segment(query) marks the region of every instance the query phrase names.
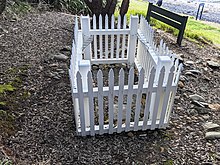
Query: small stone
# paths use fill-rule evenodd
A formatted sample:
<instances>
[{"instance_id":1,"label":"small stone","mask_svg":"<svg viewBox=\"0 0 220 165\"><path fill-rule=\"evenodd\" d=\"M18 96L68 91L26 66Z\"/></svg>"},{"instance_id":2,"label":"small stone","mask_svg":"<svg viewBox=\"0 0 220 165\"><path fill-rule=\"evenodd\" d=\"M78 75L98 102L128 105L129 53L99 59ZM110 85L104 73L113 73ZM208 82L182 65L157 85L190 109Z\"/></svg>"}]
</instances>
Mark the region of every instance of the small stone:
<instances>
[{"instance_id":1,"label":"small stone","mask_svg":"<svg viewBox=\"0 0 220 165\"><path fill-rule=\"evenodd\" d=\"M212 130L218 128L220 128L220 126L217 124L211 122L207 122L202 126L207 130Z\"/></svg>"},{"instance_id":2,"label":"small stone","mask_svg":"<svg viewBox=\"0 0 220 165\"><path fill-rule=\"evenodd\" d=\"M194 95L189 95L190 99L194 100L199 101L205 102L205 99L201 96L197 94L192 94Z\"/></svg>"},{"instance_id":3,"label":"small stone","mask_svg":"<svg viewBox=\"0 0 220 165\"><path fill-rule=\"evenodd\" d=\"M198 114L208 114L210 111L210 109L202 107L195 107L196 111L197 109Z\"/></svg>"},{"instance_id":4,"label":"small stone","mask_svg":"<svg viewBox=\"0 0 220 165\"><path fill-rule=\"evenodd\" d=\"M220 137L220 132L206 132L205 137L207 139L219 139Z\"/></svg>"},{"instance_id":5,"label":"small stone","mask_svg":"<svg viewBox=\"0 0 220 165\"><path fill-rule=\"evenodd\" d=\"M192 65L194 64L194 61L186 61L185 64Z\"/></svg>"},{"instance_id":6,"label":"small stone","mask_svg":"<svg viewBox=\"0 0 220 165\"><path fill-rule=\"evenodd\" d=\"M209 115L205 115L201 117L203 117L203 119L207 120L211 117Z\"/></svg>"},{"instance_id":7,"label":"small stone","mask_svg":"<svg viewBox=\"0 0 220 165\"><path fill-rule=\"evenodd\" d=\"M138 136L142 137L146 137L148 135L146 134L141 134Z\"/></svg>"},{"instance_id":8,"label":"small stone","mask_svg":"<svg viewBox=\"0 0 220 165\"><path fill-rule=\"evenodd\" d=\"M127 135L127 136L131 137L134 137L134 134L132 132L128 132Z\"/></svg>"},{"instance_id":9,"label":"small stone","mask_svg":"<svg viewBox=\"0 0 220 165\"><path fill-rule=\"evenodd\" d=\"M54 79L58 80L61 79L57 76L53 76Z\"/></svg>"},{"instance_id":10,"label":"small stone","mask_svg":"<svg viewBox=\"0 0 220 165\"><path fill-rule=\"evenodd\" d=\"M209 104L208 107L213 110L220 111L220 104L216 103L217 104Z\"/></svg>"},{"instance_id":11,"label":"small stone","mask_svg":"<svg viewBox=\"0 0 220 165\"><path fill-rule=\"evenodd\" d=\"M192 103L200 107L205 107L203 104L198 101L194 100L193 99Z\"/></svg>"},{"instance_id":12,"label":"small stone","mask_svg":"<svg viewBox=\"0 0 220 165\"><path fill-rule=\"evenodd\" d=\"M197 115L199 113L194 109L188 109L187 112L189 115Z\"/></svg>"},{"instance_id":13,"label":"small stone","mask_svg":"<svg viewBox=\"0 0 220 165\"><path fill-rule=\"evenodd\" d=\"M184 86L184 83L181 81L178 82L178 87L183 88L184 88L185 84Z\"/></svg>"},{"instance_id":14,"label":"small stone","mask_svg":"<svg viewBox=\"0 0 220 165\"><path fill-rule=\"evenodd\" d=\"M213 61L209 61L207 62L208 66L210 66L212 68L219 68L220 67L220 63L218 62Z\"/></svg>"},{"instance_id":15,"label":"small stone","mask_svg":"<svg viewBox=\"0 0 220 165\"><path fill-rule=\"evenodd\" d=\"M191 76L196 77L192 72L185 72L185 75L187 75Z\"/></svg>"},{"instance_id":16,"label":"small stone","mask_svg":"<svg viewBox=\"0 0 220 165\"><path fill-rule=\"evenodd\" d=\"M54 55L54 59L62 61L65 61L69 58L65 55L60 53L58 55Z\"/></svg>"},{"instance_id":17,"label":"small stone","mask_svg":"<svg viewBox=\"0 0 220 165\"><path fill-rule=\"evenodd\" d=\"M198 70L186 70L186 72L190 72L194 74L200 74L202 73Z\"/></svg>"},{"instance_id":18,"label":"small stone","mask_svg":"<svg viewBox=\"0 0 220 165\"><path fill-rule=\"evenodd\" d=\"M61 51L71 51L71 47L69 46L65 46L61 49L59 50Z\"/></svg>"},{"instance_id":19,"label":"small stone","mask_svg":"<svg viewBox=\"0 0 220 165\"><path fill-rule=\"evenodd\" d=\"M51 67L58 67L58 63L54 63L52 64L48 65Z\"/></svg>"}]
</instances>

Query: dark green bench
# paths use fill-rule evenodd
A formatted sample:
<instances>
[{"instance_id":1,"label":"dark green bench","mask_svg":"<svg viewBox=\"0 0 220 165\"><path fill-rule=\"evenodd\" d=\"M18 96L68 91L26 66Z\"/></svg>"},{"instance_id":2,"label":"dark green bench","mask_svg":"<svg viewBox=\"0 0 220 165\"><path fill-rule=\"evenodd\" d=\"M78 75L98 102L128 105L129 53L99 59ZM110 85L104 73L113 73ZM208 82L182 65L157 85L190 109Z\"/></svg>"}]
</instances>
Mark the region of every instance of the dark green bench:
<instances>
[{"instance_id":1,"label":"dark green bench","mask_svg":"<svg viewBox=\"0 0 220 165\"><path fill-rule=\"evenodd\" d=\"M181 40L182 42L184 32L186 25L188 17L189 16L182 16L178 14L174 13L162 8L158 7L154 5L152 4L154 3L149 3L147 14L146 18L149 23L150 21L150 17L152 17L169 25L179 30L178 36L177 38L177 42L180 47L181 45Z\"/></svg>"}]
</instances>

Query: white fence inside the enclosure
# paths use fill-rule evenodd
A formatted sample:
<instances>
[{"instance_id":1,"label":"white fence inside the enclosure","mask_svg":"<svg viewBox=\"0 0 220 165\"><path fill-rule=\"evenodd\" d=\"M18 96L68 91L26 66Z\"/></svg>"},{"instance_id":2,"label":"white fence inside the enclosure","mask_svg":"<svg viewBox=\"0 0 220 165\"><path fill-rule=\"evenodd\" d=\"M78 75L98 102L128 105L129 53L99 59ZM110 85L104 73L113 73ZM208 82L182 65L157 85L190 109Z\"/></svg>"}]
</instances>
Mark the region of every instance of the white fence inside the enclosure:
<instances>
[{"instance_id":1,"label":"white fence inside the enclosure","mask_svg":"<svg viewBox=\"0 0 220 165\"><path fill-rule=\"evenodd\" d=\"M162 40L157 48L153 40L153 30L148 24L146 20L142 17L140 19L136 16L131 16L130 20L130 26L127 28L126 17L122 19L119 15L117 22L113 15L110 19L106 16L104 20L100 15L98 19L95 15L91 24L89 16L81 16L80 29L76 18L74 33L74 37L72 45L72 52L69 72L72 90L72 95L74 107L74 112L77 134L83 136L108 133L111 134L115 132L119 133L123 131L132 131L160 128L165 128L168 124L169 119L175 95L177 90L177 86L182 66L176 58L168 49ZM117 63L123 63L127 64L129 68L128 74L122 67L119 73L114 73L113 69L109 70L108 75L104 75L102 70L98 70L96 78L91 69L93 64L115 64ZM138 81L134 82L135 76L135 72L138 72ZM115 76L118 76L117 82L115 82ZM107 86L104 82L104 79L107 79Z\"/></svg>"}]
</instances>

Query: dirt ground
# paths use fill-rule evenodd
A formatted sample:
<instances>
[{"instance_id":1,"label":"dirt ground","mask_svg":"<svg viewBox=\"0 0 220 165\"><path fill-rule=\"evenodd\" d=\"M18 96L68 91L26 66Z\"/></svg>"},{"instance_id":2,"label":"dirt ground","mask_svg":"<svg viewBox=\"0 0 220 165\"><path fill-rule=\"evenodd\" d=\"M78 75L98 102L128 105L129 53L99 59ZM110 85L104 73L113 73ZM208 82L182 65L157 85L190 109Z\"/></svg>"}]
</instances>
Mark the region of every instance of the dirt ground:
<instances>
[{"instance_id":1,"label":"dirt ground","mask_svg":"<svg viewBox=\"0 0 220 165\"><path fill-rule=\"evenodd\" d=\"M62 13L50 12L45 12L40 14L36 13L28 14L16 21L13 20L0 18L0 84L15 82L16 90L8 93L6 102L11 103L0 107L3 110L9 113L13 118L13 124L10 128L8 123L4 123L2 118L0 124L4 124L9 127L0 127L0 161L5 162L11 160L18 164L112 164L151 164L155 165L160 164L164 164L168 165L175 164L220 164L220 139L206 140L205 135L206 131L203 126L206 122L211 122L216 124L220 124L220 76L219 67L214 67L207 64L208 61L215 61L220 63L220 50L212 46L201 43L194 43L184 40L181 48L176 43L176 38L169 34L160 31L156 31L156 40L163 38L171 50L176 53L181 57L184 64L184 68L177 94L169 127L165 130L145 131L125 133L92 137L77 137L75 131L75 127L69 79L68 74L69 60L55 60L53 56L62 53L70 57L70 52L69 47L71 47L74 20L72 15ZM201 105L197 102L193 102L190 98L191 94L196 94L200 95L205 103Z\"/></svg>"}]
</instances>

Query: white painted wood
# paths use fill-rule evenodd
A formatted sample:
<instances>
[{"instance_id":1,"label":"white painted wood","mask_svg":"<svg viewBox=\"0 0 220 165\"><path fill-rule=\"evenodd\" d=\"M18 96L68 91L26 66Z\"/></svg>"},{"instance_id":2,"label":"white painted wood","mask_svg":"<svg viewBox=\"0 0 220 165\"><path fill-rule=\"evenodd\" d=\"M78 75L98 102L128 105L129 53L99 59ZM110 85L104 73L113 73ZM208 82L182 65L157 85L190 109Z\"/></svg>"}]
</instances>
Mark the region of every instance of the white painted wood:
<instances>
[{"instance_id":1,"label":"white painted wood","mask_svg":"<svg viewBox=\"0 0 220 165\"><path fill-rule=\"evenodd\" d=\"M176 55L171 52L162 40L158 48L153 41L153 30L142 16L141 18L138 32L134 33L135 26L131 25L136 21L130 21L130 28L126 28L126 17L122 25L119 17L117 29L114 29L114 15L111 19L111 27L108 27L108 19L105 15L105 28L102 30L102 19L99 15L99 28L96 27L96 18L94 15L93 20L93 30L88 25L89 30L87 34L84 30L79 30L78 27L74 29L74 38L72 46L72 52L70 60L70 67L69 71L72 95L73 99L75 118L77 130L77 134L82 136L89 135L93 136L98 134L118 132L134 130L136 131L142 129L142 130L160 128L165 128L168 124L177 88L177 85L182 66L179 65L179 61L175 60ZM91 64L102 64L123 63L127 63L131 65L135 62L137 68L140 73L138 85L134 85L134 70L132 67L129 72L128 86L124 84L124 73L121 69L119 79L118 86L114 86L114 71L111 69L108 76L109 81L109 85L103 88L103 76L102 70L98 72L97 77L98 87L93 87L92 73L90 68ZM85 40L85 34L89 36L93 36L93 49L94 55L87 61L83 60L88 56L85 55L84 59L82 55L83 43ZM103 97L108 97L108 124L104 124L104 112ZM143 121L139 121L140 115L142 94L146 93L146 98ZM114 96L118 96L118 104L117 125L114 126ZM136 100L134 122L130 122L131 118L131 109L133 97L133 93L137 95ZM94 98L98 98L98 120L99 124L95 126ZM138 41L137 56L135 59L136 43L136 39L132 49L130 46L132 38L137 38L138 34ZM126 42L125 36L129 36L128 53L133 51L133 56L126 56ZM125 95L127 95L126 113L123 109L123 100ZM123 115L126 115L125 123L122 123ZM116 50L114 47L114 37L116 37ZM81 27L86 24L81 21ZM117 36L122 36L122 38L118 40ZM171 73L168 72L173 65ZM108 39L108 35L111 35L110 40ZM114 48L116 52L114 55ZM152 69L154 67L157 69Z\"/></svg>"},{"instance_id":2,"label":"white painted wood","mask_svg":"<svg viewBox=\"0 0 220 165\"><path fill-rule=\"evenodd\" d=\"M173 66L170 70L168 81L166 85L166 89L165 91L163 103L162 108L161 114L159 120L160 118L159 127L159 128L163 128L165 123L164 124L165 115L167 111L168 107L168 102L170 99L171 92L171 88L173 80L174 73L175 67Z\"/></svg>"},{"instance_id":3,"label":"white painted wood","mask_svg":"<svg viewBox=\"0 0 220 165\"><path fill-rule=\"evenodd\" d=\"M77 72L77 86L79 98L78 97L79 101L79 105L80 119L80 125L82 133L82 136L85 136L85 123L84 108L84 99L83 92L82 81L80 72ZM77 120L76 122L78 122Z\"/></svg>"},{"instance_id":4,"label":"white painted wood","mask_svg":"<svg viewBox=\"0 0 220 165\"><path fill-rule=\"evenodd\" d=\"M111 34L111 59L113 59L114 53L114 36L115 35ZM114 30L114 15L112 15L111 20L111 30Z\"/></svg>"},{"instance_id":5,"label":"white painted wood","mask_svg":"<svg viewBox=\"0 0 220 165\"><path fill-rule=\"evenodd\" d=\"M100 34L99 37L99 45L100 55L100 59L104 58L103 57L103 45L102 38L102 34ZM102 15L100 15L99 18L99 29L101 32L102 28Z\"/></svg>"},{"instance_id":6,"label":"white painted wood","mask_svg":"<svg viewBox=\"0 0 220 165\"><path fill-rule=\"evenodd\" d=\"M113 69L110 69L109 74L108 81L109 79L109 93L108 98L109 114L108 112L109 118L109 134L112 134L113 132L113 127L114 123L113 125L114 117L114 103L113 105L114 101L114 74Z\"/></svg>"},{"instance_id":7,"label":"white painted wood","mask_svg":"<svg viewBox=\"0 0 220 165\"><path fill-rule=\"evenodd\" d=\"M95 135L94 128L94 116L95 118L94 113L94 105L93 98L94 100L93 93L93 85L92 74L90 70L87 75L88 79L87 84L88 82L88 94L89 98L88 96L89 100L89 112L90 120L89 118L90 122L90 135L93 136Z\"/></svg>"},{"instance_id":8,"label":"white painted wood","mask_svg":"<svg viewBox=\"0 0 220 165\"><path fill-rule=\"evenodd\" d=\"M94 35L94 40L93 45L94 43L94 50L93 48L94 54L94 58L97 59L97 35L96 34L92 34ZM96 30L97 28L96 23L97 25L96 18L96 17L97 16L93 15L93 29Z\"/></svg>"},{"instance_id":9,"label":"white painted wood","mask_svg":"<svg viewBox=\"0 0 220 165\"><path fill-rule=\"evenodd\" d=\"M87 74L91 69L90 61L88 60L83 60L79 61L79 70L81 75L82 81L83 92L88 91L87 75ZM90 117L89 108L89 99L88 97L84 97L84 109L85 113L84 111L85 117L85 126L88 127L90 126L90 119L89 115Z\"/></svg>"},{"instance_id":10,"label":"white painted wood","mask_svg":"<svg viewBox=\"0 0 220 165\"><path fill-rule=\"evenodd\" d=\"M156 128L156 121L158 112L160 97L161 91L162 93L162 88L163 82L165 71L165 67L163 67L160 72L159 80L158 82L156 95L154 105L152 119L151 131L152 130Z\"/></svg>"},{"instance_id":11,"label":"white painted wood","mask_svg":"<svg viewBox=\"0 0 220 165\"><path fill-rule=\"evenodd\" d=\"M117 124L118 126L117 133L120 133L122 130L122 117L123 113L122 115L123 111L123 99L124 83L124 72L123 68L121 68L119 74L119 88L118 103L118 115Z\"/></svg>"},{"instance_id":12,"label":"white painted wood","mask_svg":"<svg viewBox=\"0 0 220 165\"><path fill-rule=\"evenodd\" d=\"M125 58L125 49L126 45L125 47L126 36L124 33L122 36L122 47L121 58ZM123 19L123 30L126 29L126 23L127 21L126 14Z\"/></svg>"},{"instance_id":13,"label":"white painted wood","mask_svg":"<svg viewBox=\"0 0 220 165\"><path fill-rule=\"evenodd\" d=\"M150 115L148 114L150 113L151 101L153 89L153 86L155 77L156 69L154 68L152 68L150 74L150 76L148 86L146 93L146 99L144 112L143 125L142 130L146 130L147 128L147 124L149 119L148 119Z\"/></svg>"},{"instance_id":14,"label":"white painted wood","mask_svg":"<svg viewBox=\"0 0 220 165\"><path fill-rule=\"evenodd\" d=\"M119 57L119 53L120 41L120 34L117 35L116 49L116 59L120 58ZM117 29L120 29L121 27L121 17L119 14L118 19Z\"/></svg>"},{"instance_id":15,"label":"white painted wood","mask_svg":"<svg viewBox=\"0 0 220 165\"><path fill-rule=\"evenodd\" d=\"M78 24L78 19L76 15L75 19L75 23L74 32L74 37L73 42L76 44L78 41L78 29L79 31Z\"/></svg>"},{"instance_id":16,"label":"white painted wood","mask_svg":"<svg viewBox=\"0 0 220 165\"><path fill-rule=\"evenodd\" d=\"M96 29L98 30L91 29L90 31L90 35L114 35L125 34L129 34L130 33L130 29L107 29L109 30L101 29Z\"/></svg>"},{"instance_id":17,"label":"white painted wood","mask_svg":"<svg viewBox=\"0 0 220 165\"><path fill-rule=\"evenodd\" d=\"M138 16L131 16L130 23L130 33L128 41L128 59L129 65L132 65L134 63L135 55L135 50L137 37L138 21Z\"/></svg>"},{"instance_id":18,"label":"white painted wood","mask_svg":"<svg viewBox=\"0 0 220 165\"><path fill-rule=\"evenodd\" d=\"M139 74L138 89L137 91L136 104L135 116L134 123L134 131L137 131L138 130L138 126L140 115L141 104L142 98L142 92L144 81L144 69L142 68Z\"/></svg>"},{"instance_id":19,"label":"white painted wood","mask_svg":"<svg viewBox=\"0 0 220 165\"><path fill-rule=\"evenodd\" d=\"M131 110L132 98L133 94L132 89L133 91L134 74L134 68L132 68L134 67L130 68L129 72L128 85L127 101L126 110L126 127L125 131L128 132L126 131L130 131L130 126L131 114Z\"/></svg>"},{"instance_id":20,"label":"white painted wood","mask_svg":"<svg viewBox=\"0 0 220 165\"><path fill-rule=\"evenodd\" d=\"M120 58L118 59L114 58L112 59L92 59L91 62L93 64L110 64L123 63L127 63L128 59L127 61L127 58L124 59Z\"/></svg>"},{"instance_id":21,"label":"white painted wood","mask_svg":"<svg viewBox=\"0 0 220 165\"><path fill-rule=\"evenodd\" d=\"M175 82L173 84L175 87L174 91L173 89L172 92L171 97L169 102L170 104L168 105L168 109L167 114L165 118L165 123L167 120L167 123L169 123L170 117L170 115L172 111L172 109L174 102L175 97L177 90L178 83L179 79L183 66L181 63L178 67L178 70L176 70L176 66L175 65L175 69L174 73L176 74L175 77L176 75Z\"/></svg>"},{"instance_id":22,"label":"white painted wood","mask_svg":"<svg viewBox=\"0 0 220 165\"><path fill-rule=\"evenodd\" d=\"M108 36L106 33L105 38L105 59L108 59ZM106 13L105 20L105 30L108 30L108 16Z\"/></svg>"},{"instance_id":23,"label":"white painted wood","mask_svg":"<svg viewBox=\"0 0 220 165\"><path fill-rule=\"evenodd\" d=\"M81 16L81 22L83 39L83 43L85 42L91 37L90 32L90 20L89 16ZM91 44L89 44L85 49L84 51L85 55L84 59L89 60L91 59Z\"/></svg>"},{"instance_id":24,"label":"white painted wood","mask_svg":"<svg viewBox=\"0 0 220 165\"><path fill-rule=\"evenodd\" d=\"M104 119L103 104L103 74L101 70L99 70L97 74L98 86L98 108L99 114L98 112L99 116L99 134L102 135L103 133L104 127L103 129L104 123Z\"/></svg>"}]
</instances>

